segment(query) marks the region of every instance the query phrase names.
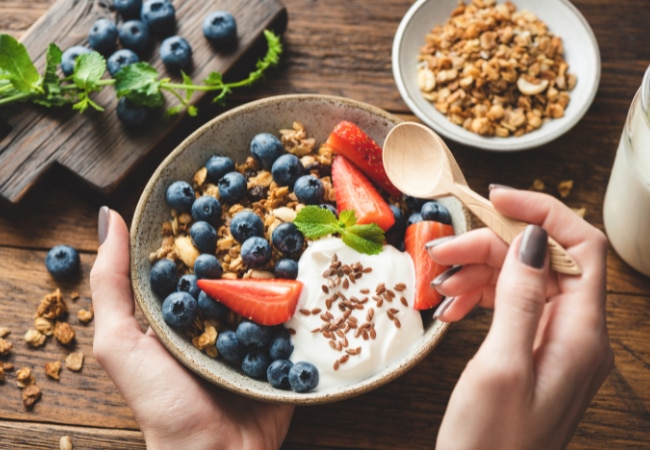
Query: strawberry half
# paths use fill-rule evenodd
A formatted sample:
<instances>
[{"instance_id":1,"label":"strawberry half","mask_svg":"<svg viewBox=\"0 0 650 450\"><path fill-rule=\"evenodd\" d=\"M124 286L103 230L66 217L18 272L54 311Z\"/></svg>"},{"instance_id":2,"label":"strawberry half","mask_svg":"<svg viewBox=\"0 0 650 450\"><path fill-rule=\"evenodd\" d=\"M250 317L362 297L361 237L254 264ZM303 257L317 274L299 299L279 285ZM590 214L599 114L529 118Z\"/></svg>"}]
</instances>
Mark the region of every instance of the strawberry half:
<instances>
[{"instance_id":1,"label":"strawberry half","mask_svg":"<svg viewBox=\"0 0 650 450\"><path fill-rule=\"evenodd\" d=\"M365 175L343 156L338 155L333 158L331 169L331 177L334 188L338 212L346 210L354 210L358 224L364 224L375 223L386 232L394 223L395 219L389 205Z\"/></svg>"},{"instance_id":2,"label":"strawberry half","mask_svg":"<svg viewBox=\"0 0 650 450\"><path fill-rule=\"evenodd\" d=\"M432 308L440 303L442 297L430 284L433 279L441 273L449 268L449 266L443 266L436 263L428 254L424 245L429 241L442 237L454 234L453 226L434 221L421 221L412 224L407 227L404 240L405 250L411 257L414 263L415 271L415 290L414 309L419 310L424 310Z\"/></svg>"},{"instance_id":3,"label":"strawberry half","mask_svg":"<svg viewBox=\"0 0 650 450\"><path fill-rule=\"evenodd\" d=\"M334 153L344 156L357 167L381 189L390 195L395 198L399 198L402 194L391 182L386 173L383 163L382 150L379 145L354 123L344 120L335 126L330 134L326 143L331 148Z\"/></svg>"},{"instance_id":4,"label":"strawberry half","mask_svg":"<svg viewBox=\"0 0 650 450\"><path fill-rule=\"evenodd\" d=\"M303 285L301 281L286 279L198 279L198 286L214 299L219 301L236 313L261 325L271 326L280 324L285 322L293 316Z\"/></svg>"}]
</instances>

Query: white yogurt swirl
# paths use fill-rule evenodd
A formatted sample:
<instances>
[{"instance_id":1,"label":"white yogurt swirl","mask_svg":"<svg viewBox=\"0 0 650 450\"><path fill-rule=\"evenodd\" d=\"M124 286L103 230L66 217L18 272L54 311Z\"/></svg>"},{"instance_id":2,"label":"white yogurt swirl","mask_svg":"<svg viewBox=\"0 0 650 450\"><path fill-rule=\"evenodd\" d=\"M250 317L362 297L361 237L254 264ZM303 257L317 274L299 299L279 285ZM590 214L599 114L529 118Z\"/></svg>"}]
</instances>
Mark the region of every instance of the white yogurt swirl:
<instances>
[{"instance_id":1,"label":"white yogurt swirl","mask_svg":"<svg viewBox=\"0 0 650 450\"><path fill-rule=\"evenodd\" d=\"M420 313L412 307L414 295L415 275L413 262L409 255L390 246L385 246L379 255L362 254L345 245L340 238L329 237L312 242L300 258L298 279L304 284L294 317L285 324L289 328L295 330L292 340L294 350L291 356L292 361L309 361L319 369L319 383L315 390L323 391L333 387L351 384L372 376L403 356L424 334Z\"/></svg>"}]
</instances>

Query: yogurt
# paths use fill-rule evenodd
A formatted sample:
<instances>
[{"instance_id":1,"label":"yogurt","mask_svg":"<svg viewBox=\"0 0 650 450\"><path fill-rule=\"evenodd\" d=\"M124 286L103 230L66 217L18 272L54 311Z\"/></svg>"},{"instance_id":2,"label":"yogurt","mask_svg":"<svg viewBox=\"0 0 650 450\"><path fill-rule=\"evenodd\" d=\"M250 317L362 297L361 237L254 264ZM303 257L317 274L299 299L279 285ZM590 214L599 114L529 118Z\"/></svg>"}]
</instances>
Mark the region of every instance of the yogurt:
<instances>
[{"instance_id":1,"label":"yogurt","mask_svg":"<svg viewBox=\"0 0 650 450\"><path fill-rule=\"evenodd\" d=\"M311 242L299 260L298 279L304 284L294 316L284 325L295 332L292 337L294 348L291 361L309 361L319 369L319 383L315 390L323 391L333 387L355 383L374 375L405 355L424 334L420 313L413 308L415 277L414 265L409 255L390 246L385 246L380 254L372 255L362 254L345 245L340 238L330 237Z\"/></svg>"}]
</instances>

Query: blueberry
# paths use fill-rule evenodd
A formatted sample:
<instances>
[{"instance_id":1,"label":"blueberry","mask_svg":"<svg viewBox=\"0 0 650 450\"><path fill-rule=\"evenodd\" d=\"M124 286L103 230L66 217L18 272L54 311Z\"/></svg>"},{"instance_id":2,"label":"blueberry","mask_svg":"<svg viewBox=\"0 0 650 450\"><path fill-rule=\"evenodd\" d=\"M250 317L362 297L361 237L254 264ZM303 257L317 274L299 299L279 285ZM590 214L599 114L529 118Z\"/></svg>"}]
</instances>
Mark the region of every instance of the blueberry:
<instances>
[{"instance_id":1,"label":"blueberry","mask_svg":"<svg viewBox=\"0 0 650 450\"><path fill-rule=\"evenodd\" d=\"M52 276L57 279L67 279L79 273L80 267L80 256L76 249L68 245L63 244L52 247L48 252L45 259L45 264L47 269Z\"/></svg>"},{"instance_id":2,"label":"blueberry","mask_svg":"<svg viewBox=\"0 0 650 450\"><path fill-rule=\"evenodd\" d=\"M191 208L192 218L196 221L205 221L216 227L221 221L222 208L220 203L216 198L209 195L203 195L195 200Z\"/></svg>"},{"instance_id":3,"label":"blueberry","mask_svg":"<svg viewBox=\"0 0 650 450\"><path fill-rule=\"evenodd\" d=\"M291 188L297 179L299 177L303 175L305 171L303 166L298 157L289 153L287 153L280 156L273 162L271 171L274 181L281 186L288 186Z\"/></svg>"},{"instance_id":4,"label":"blueberry","mask_svg":"<svg viewBox=\"0 0 650 450\"><path fill-rule=\"evenodd\" d=\"M160 46L160 58L168 70L175 71L187 68L190 65L192 57L192 49L187 40L180 36L172 36L164 39Z\"/></svg>"},{"instance_id":5,"label":"blueberry","mask_svg":"<svg viewBox=\"0 0 650 450\"><path fill-rule=\"evenodd\" d=\"M283 327L279 327L273 336L269 345L269 355L273 360L288 359L293 351L294 347L291 341L289 331Z\"/></svg>"},{"instance_id":6,"label":"blueberry","mask_svg":"<svg viewBox=\"0 0 650 450\"><path fill-rule=\"evenodd\" d=\"M334 205L327 203L323 203L319 205L319 206L324 209L327 209L333 213L335 217L338 217L338 213L337 209Z\"/></svg>"},{"instance_id":7,"label":"blueberry","mask_svg":"<svg viewBox=\"0 0 650 450\"><path fill-rule=\"evenodd\" d=\"M243 373L252 378L259 379L265 379L268 366L271 364L271 360L265 350L257 348L248 352L243 359L241 367Z\"/></svg>"},{"instance_id":8,"label":"blueberry","mask_svg":"<svg viewBox=\"0 0 650 450\"><path fill-rule=\"evenodd\" d=\"M217 233L214 227L205 221L198 221L193 223L190 229L190 238L195 247L202 253L213 253L216 251Z\"/></svg>"},{"instance_id":9,"label":"blueberry","mask_svg":"<svg viewBox=\"0 0 650 450\"><path fill-rule=\"evenodd\" d=\"M423 220L428 220L437 221L446 224L451 225L451 216L448 209L440 203L435 201L430 201L423 204L421 208L420 212L422 216Z\"/></svg>"},{"instance_id":10,"label":"blueberry","mask_svg":"<svg viewBox=\"0 0 650 450\"><path fill-rule=\"evenodd\" d=\"M286 390L292 389L289 381L289 372L294 363L287 359L276 359L267 368L266 376L267 380L273 387Z\"/></svg>"},{"instance_id":11,"label":"blueberry","mask_svg":"<svg viewBox=\"0 0 650 450\"><path fill-rule=\"evenodd\" d=\"M169 325L175 328L183 328L192 324L197 316L198 310L198 303L196 299L187 292L181 291L170 293L165 299L162 304L162 313L164 321Z\"/></svg>"},{"instance_id":12,"label":"blueberry","mask_svg":"<svg viewBox=\"0 0 650 450\"><path fill-rule=\"evenodd\" d=\"M89 48L82 46L77 45L66 49L62 54L61 65L61 69L64 75L67 76L71 75L74 71L74 68L76 60L80 55L91 52Z\"/></svg>"},{"instance_id":13,"label":"blueberry","mask_svg":"<svg viewBox=\"0 0 650 450\"><path fill-rule=\"evenodd\" d=\"M304 236L292 222L283 222L273 230L271 238L273 246L283 254L290 255L295 253L302 249L304 242Z\"/></svg>"},{"instance_id":14,"label":"blueberry","mask_svg":"<svg viewBox=\"0 0 650 450\"><path fill-rule=\"evenodd\" d=\"M149 29L145 23L139 20L130 20L123 23L118 30L118 38L123 47L131 50L139 55L143 55L149 51L151 44Z\"/></svg>"},{"instance_id":15,"label":"blueberry","mask_svg":"<svg viewBox=\"0 0 650 450\"><path fill-rule=\"evenodd\" d=\"M224 11L215 11L206 16L202 24L203 33L207 40L213 45L218 48L229 49L237 42L237 27L235 18L231 13Z\"/></svg>"},{"instance_id":16,"label":"blueberry","mask_svg":"<svg viewBox=\"0 0 650 450\"><path fill-rule=\"evenodd\" d=\"M293 188L296 196L300 202L308 205L315 204L319 204L323 202L324 194L324 186L320 179L312 175L303 175L296 180Z\"/></svg>"},{"instance_id":17,"label":"blueberry","mask_svg":"<svg viewBox=\"0 0 650 450\"><path fill-rule=\"evenodd\" d=\"M195 194L194 190L190 184L184 181L175 181L169 185L166 191L166 203L172 208L180 212L190 212L195 198Z\"/></svg>"},{"instance_id":18,"label":"blueberry","mask_svg":"<svg viewBox=\"0 0 650 450\"><path fill-rule=\"evenodd\" d=\"M113 5L115 9L120 15L122 18L127 20L139 17L142 5L142 0L113 0Z\"/></svg>"},{"instance_id":19,"label":"blueberry","mask_svg":"<svg viewBox=\"0 0 650 450\"><path fill-rule=\"evenodd\" d=\"M175 14L175 10L172 4L169 0L147 0L143 2L141 10L141 18L144 23L146 23L152 32L158 34L169 34L175 27L176 23Z\"/></svg>"},{"instance_id":20,"label":"blueberry","mask_svg":"<svg viewBox=\"0 0 650 450\"><path fill-rule=\"evenodd\" d=\"M198 304L199 308L203 313L207 319L220 320L226 319L229 309L223 304L217 301L211 297L203 291L200 291L198 299Z\"/></svg>"},{"instance_id":21,"label":"blueberry","mask_svg":"<svg viewBox=\"0 0 650 450\"><path fill-rule=\"evenodd\" d=\"M197 283L197 276L193 274L183 274L178 280L177 287L177 291L182 292L186 292L196 299L198 299L199 294L201 291Z\"/></svg>"},{"instance_id":22,"label":"blueberry","mask_svg":"<svg viewBox=\"0 0 650 450\"><path fill-rule=\"evenodd\" d=\"M406 219L403 212L399 207L392 204L388 204L393 214L395 220L393 226L386 231L386 239L388 243L394 246L398 249L402 247L403 243L404 235L406 227Z\"/></svg>"},{"instance_id":23,"label":"blueberry","mask_svg":"<svg viewBox=\"0 0 650 450\"><path fill-rule=\"evenodd\" d=\"M405 198L405 202L408 208L413 212L420 211L421 208L424 203L428 201L428 200L411 196L406 194Z\"/></svg>"},{"instance_id":24,"label":"blueberry","mask_svg":"<svg viewBox=\"0 0 650 450\"><path fill-rule=\"evenodd\" d=\"M264 224L260 216L251 211L244 210L235 214L231 220L230 225L230 231L233 238L242 243L252 236L264 236Z\"/></svg>"},{"instance_id":25,"label":"blueberry","mask_svg":"<svg viewBox=\"0 0 650 450\"><path fill-rule=\"evenodd\" d=\"M240 172L233 171L226 174L221 178L219 179L218 184L219 193L221 200L232 205L238 203L246 196L247 190L246 178Z\"/></svg>"},{"instance_id":26,"label":"blueberry","mask_svg":"<svg viewBox=\"0 0 650 450\"><path fill-rule=\"evenodd\" d=\"M171 259L164 258L155 262L152 266L149 275L150 284L152 291L160 297L164 298L176 289L178 281L178 269L176 265Z\"/></svg>"},{"instance_id":27,"label":"blueberry","mask_svg":"<svg viewBox=\"0 0 650 450\"><path fill-rule=\"evenodd\" d=\"M297 392L304 393L312 390L317 386L319 379L319 373L317 368L311 363L303 361L299 361L294 364L289 371L288 377L291 388Z\"/></svg>"},{"instance_id":28,"label":"blueberry","mask_svg":"<svg viewBox=\"0 0 650 450\"><path fill-rule=\"evenodd\" d=\"M194 263L194 273L198 279L220 279L223 273L223 269L219 260L214 254L204 253L197 257Z\"/></svg>"},{"instance_id":29,"label":"blueberry","mask_svg":"<svg viewBox=\"0 0 650 450\"><path fill-rule=\"evenodd\" d=\"M153 112L153 109L149 107L137 104L125 97L121 97L118 101L116 113L119 120L126 128L137 128L142 126L147 123Z\"/></svg>"},{"instance_id":30,"label":"blueberry","mask_svg":"<svg viewBox=\"0 0 650 450\"><path fill-rule=\"evenodd\" d=\"M118 30L116 24L111 20L104 18L100 18L94 22L90 29L88 37L90 47L100 53L106 54L112 51L116 45L118 34Z\"/></svg>"},{"instance_id":31,"label":"blueberry","mask_svg":"<svg viewBox=\"0 0 650 450\"><path fill-rule=\"evenodd\" d=\"M280 258L276 263L274 267L274 274L276 278L291 279L296 279L298 274L298 262L293 259L289 258Z\"/></svg>"},{"instance_id":32,"label":"blueberry","mask_svg":"<svg viewBox=\"0 0 650 450\"><path fill-rule=\"evenodd\" d=\"M225 330L218 333L217 337L216 346L219 353L225 360L232 362L238 362L245 356L245 348L239 341L234 330Z\"/></svg>"},{"instance_id":33,"label":"blueberry","mask_svg":"<svg viewBox=\"0 0 650 450\"><path fill-rule=\"evenodd\" d=\"M278 138L272 134L268 133L261 133L254 136L250 143L250 151L254 158L259 161L264 169L271 170L273 163L280 155L284 153L284 146Z\"/></svg>"},{"instance_id":34,"label":"blueberry","mask_svg":"<svg viewBox=\"0 0 650 450\"><path fill-rule=\"evenodd\" d=\"M264 348L268 346L271 340L272 334L272 327L264 326L248 320L241 321L236 329L236 334L240 343L246 347Z\"/></svg>"},{"instance_id":35,"label":"blueberry","mask_svg":"<svg viewBox=\"0 0 650 450\"><path fill-rule=\"evenodd\" d=\"M217 183L219 179L223 177L226 173L230 172L235 171L235 165L233 159L229 157L222 155L212 155L208 160L205 165L207 172L207 181L214 183Z\"/></svg>"},{"instance_id":36,"label":"blueberry","mask_svg":"<svg viewBox=\"0 0 650 450\"><path fill-rule=\"evenodd\" d=\"M139 62L139 58L137 54L133 51L129 49L125 48L116 51L108 57L107 62L107 68L111 76L114 76L125 66Z\"/></svg>"},{"instance_id":37,"label":"blueberry","mask_svg":"<svg viewBox=\"0 0 650 450\"><path fill-rule=\"evenodd\" d=\"M423 219L421 213L417 212L410 214L406 222L407 227L408 226L415 223L423 221Z\"/></svg>"},{"instance_id":38,"label":"blueberry","mask_svg":"<svg viewBox=\"0 0 650 450\"><path fill-rule=\"evenodd\" d=\"M241 247L240 254L245 264L246 264L250 267L261 267L269 261L272 255L272 251L270 243L264 238L257 236L252 236L242 243Z\"/></svg>"}]
</instances>

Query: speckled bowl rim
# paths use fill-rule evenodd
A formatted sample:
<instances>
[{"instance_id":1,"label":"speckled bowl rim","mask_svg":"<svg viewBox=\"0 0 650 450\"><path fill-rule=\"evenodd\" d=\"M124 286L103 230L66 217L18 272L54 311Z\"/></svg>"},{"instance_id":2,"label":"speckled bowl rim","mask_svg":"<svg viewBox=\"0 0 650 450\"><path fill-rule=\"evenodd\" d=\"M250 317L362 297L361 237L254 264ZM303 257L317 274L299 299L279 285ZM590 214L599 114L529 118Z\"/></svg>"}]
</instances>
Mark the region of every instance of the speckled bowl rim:
<instances>
[{"instance_id":1,"label":"speckled bowl rim","mask_svg":"<svg viewBox=\"0 0 650 450\"><path fill-rule=\"evenodd\" d=\"M418 0L410 7L397 28L392 47L392 66L394 79L401 97L415 115L443 137L458 143L485 150L503 152L527 150L539 147L560 137L576 125L588 111L598 91L601 73L601 59L597 40L588 22L578 9L568 0L511 0L518 10L529 10L545 21L551 31L563 39L566 60L569 64L569 72L577 73L578 83L571 93L571 99L564 117L547 122L540 128L522 136L502 138L480 136L454 124L422 96L417 85L417 64L416 57L420 48L424 44L425 34L437 24L442 24L457 5L458 0ZM438 14L440 20L432 19L433 14Z\"/></svg>"},{"instance_id":2,"label":"speckled bowl rim","mask_svg":"<svg viewBox=\"0 0 650 450\"><path fill-rule=\"evenodd\" d=\"M435 348L446 333L449 324L437 320L432 322L413 351L373 376L360 382L334 390L317 391L308 393L298 393L273 388L267 382L254 380L238 372L222 361L210 358L192 346L190 340L164 323L160 309L160 302L151 291L148 281L149 255L153 248L142 248L140 241L142 226L149 218L147 209L164 173L169 173L179 155L191 150L194 143L213 128L225 123L243 118L257 110L281 103L292 102L303 103L308 107L327 105L342 110L341 120L350 115L371 115L371 120L384 121L387 127L391 127L402 120L381 109L365 103L341 97L310 94L292 94L270 97L250 102L223 113L196 130L165 158L155 171L143 191L135 210L130 229L131 251L131 278L136 302L150 326L167 350L188 369L211 383L244 396L268 402L302 405L329 403L354 397L373 390L394 380L417 365ZM464 209L460 206L463 217L456 233L463 232L470 228L469 217ZM454 210L460 204L453 198L440 199ZM378 142L383 144L383 136ZM157 224L158 230L162 221Z\"/></svg>"}]
</instances>

